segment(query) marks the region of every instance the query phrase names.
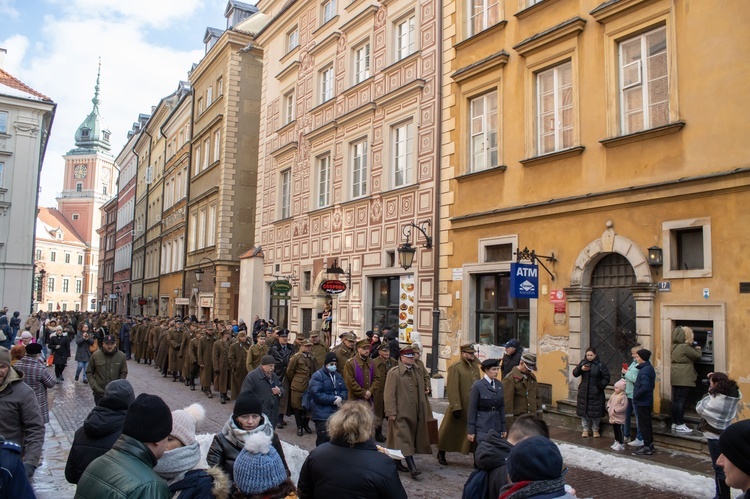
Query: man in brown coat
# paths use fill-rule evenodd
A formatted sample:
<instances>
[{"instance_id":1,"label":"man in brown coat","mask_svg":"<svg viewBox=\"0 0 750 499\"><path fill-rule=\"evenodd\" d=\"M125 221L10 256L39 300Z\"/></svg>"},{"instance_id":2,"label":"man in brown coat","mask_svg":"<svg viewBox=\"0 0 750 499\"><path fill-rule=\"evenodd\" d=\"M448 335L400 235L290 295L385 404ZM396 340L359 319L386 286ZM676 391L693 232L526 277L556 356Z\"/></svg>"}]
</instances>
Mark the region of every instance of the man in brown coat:
<instances>
[{"instance_id":1,"label":"man in brown coat","mask_svg":"<svg viewBox=\"0 0 750 499\"><path fill-rule=\"evenodd\" d=\"M240 392L243 381L248 372L246 365L246 361L250 347L247 331L243 330L238 333L237 341L232 343L229 350L229 366L231 374L231 396L235 401Z\"/></svg>"},{"instance_id":2,"label":"man in brown coat","mask_svg":"<svg viewBox=\"0 0 750 499\"><path fill-rule=\"evenodd\" d=\"M182 366L182 360L180 357L180 349L182 341L183 328L181 321L175 321L174 327L168 331L168 370L172 372L173 382L177 382L181 376Z\"/></svg>"},{"instance_id":3,"label":"man in brown coat","mask_svg":"<svg viewBox=\"0 0 750 499\"><path fill-rule=\"evenodd\" d=\"M193 337L192 329L188 323L183 323L181 340L180 341L180 346L178 356L181 362L180 367L181 376L184 378L185 386L190 386L189 379L189 374L192 366L190 360L189 349L190 341Z\"/></svg>"},{"instance_id":4,"label":"man in brown coat","mask_svg":"<svg viewBox=\"0 0 750 499\"><path fill-rule=\"evenodd\" d=\"M212 394L213 360L213 345L217 340L213 326L207 326L205 330L205 334L198 343L198 361L200 368L200 380L201 388L208 398L213 398Z\"/></svg>"},{"instance_id":5,"label":"man in brown coat","mask_svg":"<svg viewBox=\"0 0 750 499\"><path fill-rule=\"evenodd\" d=\"M268 354L269 350L275 339L273 335L269 335L264 331L260 331L258 335L258 342L250 348L246 362L246 368L248 373L259 367L262 357Z\"/></svg>"},{"instance_id":6,"label":"man in brown coat","mask_svg":"<svg viewBox=\"0 0 750 499\"><path fill-rule=\"evenodd\" d=\"M333 350L336 354L337 358L337 371L340 373L344 373L345 365L348 360L356 355L355 344L356 340L356 336L352 331L341 334L341 343Z\"/></svg>"},{"instance_id":7,"label":"man in brown coat","mask_svg":"<svg viewBox=\"0 0 750 499\"><path fill-rule=\"evenodd\" d=\"M325 357L328 352L328 348L320 342L320 333L316 331L311 332L309 337L312 344L311 355L316 358L316 366L322 367L325 363Z\"/></svg>"},{"instance_id":8,"label":"man in brown coat","mask_svg":"<svg viewBox=\"0 0 750 499\"><path fill-rule=\"evenodd\" d=\"M375 439L379 442L385 442L386 440L382 433L382 421L385 416L384 401L384 389L387 373L394 367L398 366L398 359L390 359L390 348L388 344L384 342L378 349L378 357L374 359L373 365L374 375L371 389L373 394L374 402L374 409L376 422L375 433Z\"/></svg>"},{"instance_id":9,"label":"man in brown coat","mask_svg":"<svg viewBox=\"0 0 750 499\"><path fill-rule=\"evenodd\" d=\"M173 320L166 323L161 327L159 328L156 343L155 356L156 364L160 370L164 377L166 377L168 373L169 349L170 351L169 342L169 337L174 324Z\"/></svg>"},{"instance_id":10,"label":"man in brown coat","mask_svg":"<svg viewBox=\"0 0 750 499\"><path fill-rule=\"evenodd\" d=\"M193 337L190 340L188 346L188 354L190 366L188 373L188 378L191 391L195 391L195 378L199 376L200 372L199 345L204 331L198 326L194 331Z\"/></svg>"},{"instance_id":11,"label":"man in brown coat","mask_svg":"<svg viewBox=\"0 0 750 499\"><path fill-rule=\"evenodd\" d=\"M230 385L229 351L232 334L231 326L225 327L221 332L221 339L213 344L212 353L212 364L214 375L213 379L214 385L214 389L220 393L221 400L221 404L225 404L228 399L227 393Z\"/></svg>"},{"instance_id":12,"label":"man in brown coat","mask_svg":"<svg viewBox=\"0 0 750 499\"><path fill-rule=\"evenodd\" d=\"M373 398L372 389L374 374L373 360L369 356L369 340L365 339L356 342L357 354L346 362L343 374L344 380L348 390L348 400L362 400L366 401L372 406L374 402Z\"/></svg>"},{"instance_id":13,"label":"man in brown coat","mask_svg":"<svg viewBox=\"0 0 750 499\"><path fill-rule=\"evenodd\" d=\"M476 359L476 353L472 344L461 345L460 359L448 368L446 388L449 404L445 412L439 431L439 440L437 457L439 464L448 465L445 456L445 452L460 452L465 455L472 451L472 444L467 438L467 423L470 389L474 382L481 379L480 364Z\"/></svg>"},{"instance_id":14,"label":"man in brown coat","mask_svg":"<svg viewBox=\"0 0 750 499\"><path fill-rule=\"evenodd\" d=\"M543 418L543 408L538 390L537 380L533 372L537 370L536 355L528 351L523 353L519 365L513 368L509 374L502 381L505 403L506 428L510 428L516 417L525 414L530 414Z\"/></svg>"},{"instance_id":15,"label":"man in brown coat","mask_svg":"<svg viewBox=\"0 0 750 499\"><path fill-rule=\"evenodd\" d=\"M303 431L309 434L312 433L306 411L302 406L302 395L308 388L309 382L312 375L317 369L316 359L311 355L312 343L306 339L301 341L300 346L300 351L291 357L286 372L290 385L290 400L291 406L294 411L295 420L297 427L297 435L302 437Z\"/></svg>"},{"instance_id":16,"label":"man in brown coat","mask_svg":"<svg viewBox=\"0 0 750 499\"><path fill-rule=\"evenodd\" d=\"M408 468L412 478L416 479L421 473L417 468L413 458L414 454L432 454L427 425L427 419L431 417L426 408L424 378L414 368L414 353L410 346L400 350L401 361L398 367L390 370L386 378L384 393L385 414L388 418L387 447L393 449L400 449L405 457Z\"/></svg>"},{"instance_id":17,"label":"man in brown coat","mask_svg":"<svg viewBox=\"0 0 750 499\"><path fill-rule=\"evenodd\" d=\"M158 362L156 362L156 351L158 344L158 340L160 336L162 328L160 322L152 322L149 328L147 336L148 346L148 354L149 364L157 364L153 367L158 368Z\"/></svg>"}]
</instances>

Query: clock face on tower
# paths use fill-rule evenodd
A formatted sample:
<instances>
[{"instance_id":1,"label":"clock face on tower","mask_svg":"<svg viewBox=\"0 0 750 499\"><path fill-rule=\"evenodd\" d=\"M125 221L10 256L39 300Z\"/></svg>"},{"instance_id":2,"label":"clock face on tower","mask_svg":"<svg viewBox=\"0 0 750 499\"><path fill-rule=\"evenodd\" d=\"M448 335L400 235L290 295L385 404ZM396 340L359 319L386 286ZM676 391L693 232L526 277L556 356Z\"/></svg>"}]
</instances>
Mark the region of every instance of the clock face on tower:
<instances>
[{"instance_id":1,"label":"clock face on tower","mask_svg":"<svg viewBox=\"0 0 750 499\"><path fill-rule=\"evenodd\" d=\"M87 166L85 165L76 165L74 171L74 175L76 179L82 179L86 177L87 173Z\"/></svg>"}]
</instances>

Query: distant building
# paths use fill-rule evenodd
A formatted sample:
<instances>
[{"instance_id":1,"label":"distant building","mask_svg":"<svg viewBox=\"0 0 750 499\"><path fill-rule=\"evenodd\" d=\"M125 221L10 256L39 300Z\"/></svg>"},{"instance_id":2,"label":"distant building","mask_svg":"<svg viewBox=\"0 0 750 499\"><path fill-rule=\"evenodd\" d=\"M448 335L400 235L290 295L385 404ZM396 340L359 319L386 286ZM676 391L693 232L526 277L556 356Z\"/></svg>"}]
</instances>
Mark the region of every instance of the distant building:
<instances>
[{"instance_id":1,"label":"distant building","mask_svg":"<svg viewBox=\"0 0 750 499\"><path fill-rule=\"evenodd\" d=\"M56 104L48 97L29 87L2 69L6 49L0 49L0 306L7 306L10 311L28 312L33 307L32 294L32 284L34 280L34 230L41 168L56 108Z\"/></svg>"}]
</instances>

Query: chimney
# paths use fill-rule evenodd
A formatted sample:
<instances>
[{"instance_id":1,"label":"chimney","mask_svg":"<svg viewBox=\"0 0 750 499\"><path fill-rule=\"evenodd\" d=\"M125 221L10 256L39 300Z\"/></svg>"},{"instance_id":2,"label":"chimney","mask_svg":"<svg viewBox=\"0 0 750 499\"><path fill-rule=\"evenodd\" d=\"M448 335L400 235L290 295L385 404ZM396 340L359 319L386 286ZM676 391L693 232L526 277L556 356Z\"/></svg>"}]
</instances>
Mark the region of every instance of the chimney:
<instances>
[{"instance_id":1,"label":"chimney","mask_svg":"<svg viewBox=\"0 0 750 499\"><path fill-rule=\"evenodd\" d=\"M3 48L0 47L0 69L2 69L4 67L5 57L7 53L7 49Z\"/></svg>"}]
</instances>

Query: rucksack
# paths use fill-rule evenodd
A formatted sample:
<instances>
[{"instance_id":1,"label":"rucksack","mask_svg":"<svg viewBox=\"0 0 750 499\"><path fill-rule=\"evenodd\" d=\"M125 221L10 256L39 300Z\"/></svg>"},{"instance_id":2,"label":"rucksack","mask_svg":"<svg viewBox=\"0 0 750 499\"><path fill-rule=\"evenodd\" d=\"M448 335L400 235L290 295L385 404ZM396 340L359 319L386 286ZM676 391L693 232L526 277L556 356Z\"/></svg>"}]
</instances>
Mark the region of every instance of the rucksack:
<instances>
[{"instance_id":1,"label":"rucksack","mask_svg":"<svg viewBox=\"0 0 750 499\"><path fill-rule=\"evenodd\" d=\"M486 498L488 491L488 475L487 471L480 469L475 469L469 476L464 486L463 490L462 499L475 499Z\"/></svg>"}]
</instances>

